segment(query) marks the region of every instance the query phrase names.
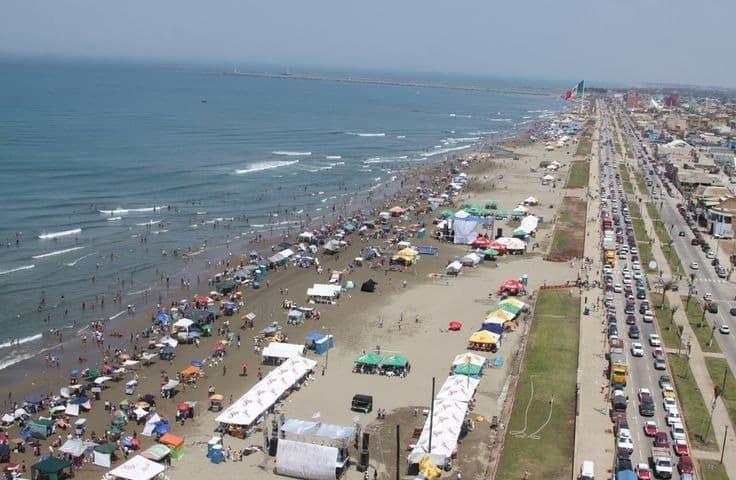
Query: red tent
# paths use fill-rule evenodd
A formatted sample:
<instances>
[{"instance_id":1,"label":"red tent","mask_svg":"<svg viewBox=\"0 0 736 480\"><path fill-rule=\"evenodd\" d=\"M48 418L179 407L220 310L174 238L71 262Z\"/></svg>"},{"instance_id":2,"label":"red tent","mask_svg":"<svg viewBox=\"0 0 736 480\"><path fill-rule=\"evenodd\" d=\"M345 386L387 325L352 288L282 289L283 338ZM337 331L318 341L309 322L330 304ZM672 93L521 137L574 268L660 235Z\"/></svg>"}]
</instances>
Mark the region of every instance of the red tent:
<instances>
[{"instance_id":1,"label":"red tent","mask_svg":"<svg viewBox=\"0 0 736 480\"><path fill-rule=\"evenodd\" d=\"M471 246L474 248L482 248L484 249L489 248L492 242L489 238L482 236L478 236L474 241Z\"/></svg>"},{"instance_id":2,"label":"red tent","mask_svg":"<svg viewBox=\"0 0 736 480\"><path fill-rule=\"evenodd\" d=\"M507 292L510 294L516 295L520 292L525 290L524 286L521 282L517 280L512 279L503 283L499 288L499 293Z\"/></svg>"},{"instance_id":3,"label":"red tent","mask_svg":"<svg viewBox=\"0 0 736 480\"><path fill-rule=\"evenodd\" d=\"M454 331L458 331L462 328L462 324L460 321L454 320L450 322L448 326L449 330Z\"/></svg>"},{"instance_id":4,"label":"red tent","mask_svg":"<svg viewBox=\"0 0 736 480\"><path fill-rule=\"evenodd\" d=\"M500 252L504 252L506 251L506 247L504 244L497 241L494 241L490 242L487 248L498 250Z\"/></svg>"}]
</instances>

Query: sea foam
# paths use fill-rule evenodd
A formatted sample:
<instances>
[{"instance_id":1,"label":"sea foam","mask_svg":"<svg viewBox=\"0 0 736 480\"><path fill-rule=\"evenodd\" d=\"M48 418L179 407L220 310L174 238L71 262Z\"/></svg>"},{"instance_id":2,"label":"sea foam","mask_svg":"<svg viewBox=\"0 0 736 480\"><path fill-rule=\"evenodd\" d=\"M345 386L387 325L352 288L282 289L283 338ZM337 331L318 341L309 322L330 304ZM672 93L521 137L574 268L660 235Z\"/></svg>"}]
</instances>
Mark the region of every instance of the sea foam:
<instances>
[{"instance_id":1,"label":"sea foam","mask_svg":"<svg viewBox=\"0 0 736 480\"><path fill-rule=\"evenodd\" d=\"M243 169L238 169L234 172L239 175L246 174L288 166L293 165L299 162L299 160L294 160L292 161L274 161L258 162L253 164L247 168Z\"/></svg>"},{"instance_id":2,"label":"sea foam","mask_svg":"<svg viewBox=\"0 0 736 480\"><path fill-rule=\"evenodd\" d=\"M39 239L50 239L73 235L81 233L82 229L77 227L76 229L72 229L64 231L49 233L37 235Z\"/></svg>"},{"instance_id":3,"label":"sea foam","mask_svg":"<svg viewBox=\"0 0 736 480\"><path fill-rule=\"evenodd\" d=\"M79 247L75 247L64 249L43 254L35 255L31 257L34 259L39 259L54 256L60 255L71 252L80 250L86 248L82 246Z\"/></svg>"}]
</instances>

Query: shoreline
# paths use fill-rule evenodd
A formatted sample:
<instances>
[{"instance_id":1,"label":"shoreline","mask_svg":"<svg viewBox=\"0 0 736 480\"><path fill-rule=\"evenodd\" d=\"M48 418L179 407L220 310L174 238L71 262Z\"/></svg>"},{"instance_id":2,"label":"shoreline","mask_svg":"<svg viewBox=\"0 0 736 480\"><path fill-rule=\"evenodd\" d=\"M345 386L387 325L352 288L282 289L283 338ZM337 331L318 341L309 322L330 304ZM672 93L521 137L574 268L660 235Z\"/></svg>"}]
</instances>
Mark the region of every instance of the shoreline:
<instances>
[{"instance_id":1,"label":"shoreline","mask_svg":"<svg viewBox=\"0 0 736 480\"><path fill-rule=\"evenodd\" d=\"M132 288L149 294L137 298L130 292L122 292L122 298L117 302L111 302L102 306L90 303L90 310L95 312L89 322L67 324L61 328L43 328L41 332L19 339L25 343L39 343L40 350L17 353L19 359L0 369L0 380L13 387L27 378L26 370L36 371L44 368L43 354L59 355L63 367L69 369L80 368L75 355L68 356L72 352L83 353L79 336L88 329L91 321L109 322L114 331L118 330L127 335L131 330L143 326L145 314L128 315L125 305L135 304L137 308L155 307L157 295L164 303L167 295L173 299L184 298L191 289L166 287L161 280L142 288L139 284ZM289 232L295 233L330 222L341 215L347 217L360 213L360 208L348 213L344 204L330 214L310 216L307 212L306 219L295 225L290 224L271 230L272 236L258 240L259 234L254 234L253 239L247 239L244 234L238 234L236 243L229 237L219 237L220 242L210 246L201 246L202 257L189 262L185 259L174 272L169 275L173 279L186 277L204 279L213 277L219 270L219 262L225 263L231 256L230 249L245 253L255 249L265 256L268 246L284 240ZM383 182L383 187L377 190L367 188L359 192L372 210L394 198L401 190L402 179L408 174L419 177L427 175L449 162L489 152L509 153L507 146L519 146L529 144L529 132L538 129L549 120L534 121L530 128L522 129L496 141L487 137L474 148L459 152L446 158L416 165L408 164L404 169L393 172L396 179ZM61 331L63 342L56 343L57 336L52 335L51 331ZM270 213L263 213L259 218L272 218ZM204 288L202 281L191 288ZM87 359L102 359L98 356ZM36 390L26 393L41 393ZM39 342L35 342L32 338L38 338ZM377 197L374 192L381 192Z\"/></svg>"}]
</instances>

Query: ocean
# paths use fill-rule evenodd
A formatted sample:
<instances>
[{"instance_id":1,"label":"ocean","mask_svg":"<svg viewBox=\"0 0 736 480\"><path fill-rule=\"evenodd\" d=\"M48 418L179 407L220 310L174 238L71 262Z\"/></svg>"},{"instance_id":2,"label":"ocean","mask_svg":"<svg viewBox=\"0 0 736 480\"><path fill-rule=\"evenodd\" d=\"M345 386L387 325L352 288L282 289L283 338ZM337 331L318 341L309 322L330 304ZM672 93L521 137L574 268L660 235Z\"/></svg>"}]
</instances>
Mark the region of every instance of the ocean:
<instances>
[{"instance_id":1,"label":"ocean","mask_svg":"<svg viewBox=\"0 0 736 480\"><path fill-rule=\"evenodd\" d=\"M54 328L75 334L92 320L118 315L168 276L174 287L183 279L196 284L177 253L189 253L204 263L211 248L300 228L301 223L364 207L367 196L392 186L402 169L432 162L480 145L508 137L563 108L559 99L551 96L225 75L205 68L170 69L128 64L7 62L0 66L0 283L0 370L39 353L51 343L46 332Z\"/></svg>"}]
</instances>

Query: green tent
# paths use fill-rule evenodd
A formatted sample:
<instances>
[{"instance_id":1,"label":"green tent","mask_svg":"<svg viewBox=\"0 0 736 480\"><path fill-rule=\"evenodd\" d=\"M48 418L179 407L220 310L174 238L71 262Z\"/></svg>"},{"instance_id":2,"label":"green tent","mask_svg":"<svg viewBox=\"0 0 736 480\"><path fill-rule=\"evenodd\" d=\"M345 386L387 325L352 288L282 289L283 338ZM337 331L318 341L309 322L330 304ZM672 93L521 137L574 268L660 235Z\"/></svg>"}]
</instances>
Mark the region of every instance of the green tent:
<instances>
[{"instance_id":1,"label":"green tent","mask_svg":"<svg viewBox=\"0 0 736 480\"><path fill-rule=\"evenodd\" d=\"M43 476L51 480L58 480L60 477L63 470L71 466L70 462L64 459L50 456L31 466L31 470L37 472L37 476L32 474L33 479L39 476Z\"/></svg>"},{"instance_id":2,"label":"green tent","mask_svg":"<svg viewBox=\"0 0 736 480\"><path fill-rule=\"evenodd\" d=\"M495 257L499 255L499 253L497 250L493 249L488 249L484 251L484 257Z\"/></svg>"},{"instance_id":3,"label":"green tent","mask_svg":"<svg viewBox=\"0 0 736 480\"><path fill-rule=\"evenodd\" d=\"M161 444L154 444L143 452L141 453L144 457L157 462L162 460L166 457L171 454L171 450L168 446Z\"/></svg>"},{"instance_id":4,"label":"green tent","mask_svg":"<svg viewBox=\"0 0 736 480\"><path fill-rule=\"evenodd\" d=\"M496 210L497 208L497 202L494 200L490 200L486 203L485 207L488 209L492 210Z\"/></svg>"},{"instance_id":5,"label":"green tent","mask_svg":"<svg viewBox=\"0 0 736 480\"><path fill-rule=\"evenodd\" d=\"M110 455L114 453L116 451L117 447L115 443L106 443L98 445L99 446L94 447L94 451L104 454L106 454Z\"/></svg>"},{"instance_id":6,"label":"green tent","mask_svg":"<svg viewBox=\"0 0 736 480\"><path fill-rule=\"evenodd\" d=\"M93 368L89 370L87 375L87 379L92 380L93 380L101 376L102 374L100 370L96 368Z\"/></svg>"},{"instance_id":7,"label":"green tent","mask_svg":"<svg viewBox=\"0 0 736 480\"><path fill-rule=\"evenodd\" d=\"M227 280L229 281L224 281L216 285L217 291L222 294L228 294L235 290L237 288L237 284L238 283L233 280Z\"/></svg>"},{"instance_id":8,"label":"green tent","mask_svg":"<svg viewBox=\"0 0 736 480\"><path fill-rule=\"evenodd\" d=\"M475 364L469 363L464 363L455 366L454 370L454 374L464 375L471 376L478 376L481 371L481 367Z\"/></svg>"},{"instance_id":9,"label":"green tent","mask_svg":"<svg viewBox=\"0 0 736 480\"><path fill-rule=\"evenodd\" d=\"M521 228L517 228L513 233L513 237L520 238L526 237L528 234L529 233L525 230Z\"/></svg>"},{"instance_id":10,"label":"green tent","mask_svg":"<svg viewBox=\"0 0 736 480\"><path fill-rule=\"evenodd\" d=\"M405 368L408 363L408 358L401 355L395 354L396 355L391 355L384 357L382 361L382 365L386 367L394 367Z\"/></svg>"},{"instance_id":11,"label":"green tent","mask_svg":"<svg viewBox=\"0 0 736 480\"><path fill-rule=\"evenodd\" d=\"M44 439L50 436L52 433L54 422L50 419L37 418L39 419L30 419L27 423L27 427L31 429L34 432L42 436Z\"/></svg>"},{"instance_id":12,"label":"green tent","mask_svg":"<svg viewBox=\"0 0 736 480\"><path fill-rule=\"evenodd\" d=\"M359 364L373 366L377 366L383 361L383 357L373 352L369 352L357 357L354 361L354 363Z\"/></svg>"},{"instance_id":13,"label":"green tent","mask_svg":"<svg viewBox=\"0 0 736 480\"><path fill-rule=\"evenodd\" d=\"M517 211L512 211L511 214L512 217L522 217L526 216L526 214L525 212Z\"/></svg>"},{"instance_id":14,"label":"green tent","mask_svg":"<svg viewBox=\"0 0 736 480\"><path fill-rule=\"evenodd\" d=\"M500 309L513 314L515 315L519 313L522 309L522 308L516 306L509 303L499 302L494 310L496 310Z\"/></svg>"},{"instance_id":15,"label":"green tent","mask_svg":"<svg viewBox=\"0 0 736 480\"><path fill-rule=\"evenodd\" d=\"M112 426L108 431L109 434L114 436L115 435L120 435L123 433L123 429L122 429L118 426Z\"/></svg>"}]
</instances>

